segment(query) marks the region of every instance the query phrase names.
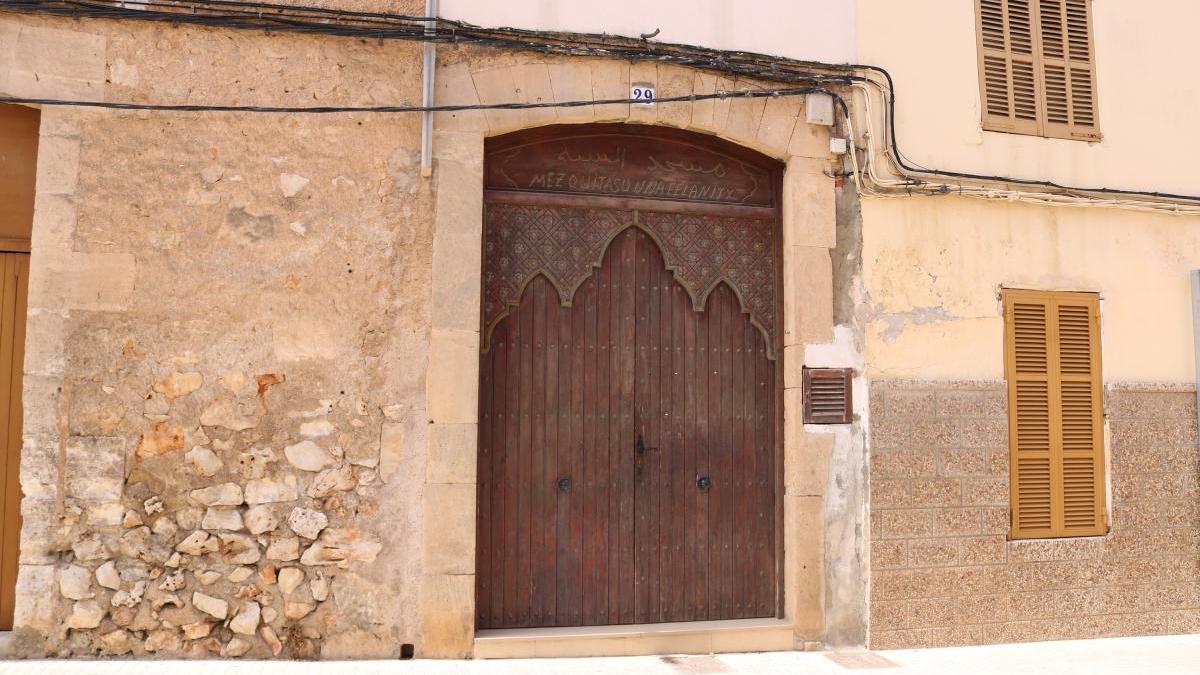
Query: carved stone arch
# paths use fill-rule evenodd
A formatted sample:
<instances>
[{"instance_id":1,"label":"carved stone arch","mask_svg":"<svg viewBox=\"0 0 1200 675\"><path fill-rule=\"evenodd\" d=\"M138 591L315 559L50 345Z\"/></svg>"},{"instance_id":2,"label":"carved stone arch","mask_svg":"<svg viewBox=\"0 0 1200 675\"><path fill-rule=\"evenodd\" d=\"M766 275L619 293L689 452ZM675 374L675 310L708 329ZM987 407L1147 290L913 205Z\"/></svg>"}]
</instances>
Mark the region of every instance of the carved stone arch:
<instances>
[{"instance_id":1,"label":"carved stone arch","mask_svg":"<svg viewBox=\"0 0 1200 675\"><path fill-rule=\"evenodd\" d=\"M712 280L707 286L692 288L680 273L681 267L672 264L667 256L666 250L657 233L640 222L636 210L631 222L612 231L603 243L598 256L571 278L561 279L545 266L534 269L521 281L514 285L510 297L503 299L503 308L482 326L481 353L489 353L491 346L491 336L495 329L520 303L531 283L539 277L543 277L558 293L561 306L570 308L580 287L601 268L615 241L628 229L637 229L645 233L654 243L663 257L666 269L671 272L674 281L680 285L691 300L694 311L698 313L706 311L709 298L715 289L723 284L728 288L736 299L743 314L747 315L751 323L762 336L769 358L774 359L775 355L771 333L755 315L739 287L724 274Z\"/></svg>"},{"instance_id":2,"label":"carved stone arch","mask_svg":"<svg viewBox=\"0 0 1200 675\"><path fill-rule=\"evenodd\" d=\"M777 357L781 319L780 187L783 165L774 159L713 136L676 129L624 124L588 124L539 127L487 139L485 147L485 216L481 346L486 352L492 327L517 303L528 281L541 272L558 291L563 304L568 305L575 290L599 265L610 242L631 224L645 231L657 244L668 268L689 294L697 311L703 311L705 300L717 283L727 282L754 326L764 335L771 360Z\"/></svg>"}]
</instances>

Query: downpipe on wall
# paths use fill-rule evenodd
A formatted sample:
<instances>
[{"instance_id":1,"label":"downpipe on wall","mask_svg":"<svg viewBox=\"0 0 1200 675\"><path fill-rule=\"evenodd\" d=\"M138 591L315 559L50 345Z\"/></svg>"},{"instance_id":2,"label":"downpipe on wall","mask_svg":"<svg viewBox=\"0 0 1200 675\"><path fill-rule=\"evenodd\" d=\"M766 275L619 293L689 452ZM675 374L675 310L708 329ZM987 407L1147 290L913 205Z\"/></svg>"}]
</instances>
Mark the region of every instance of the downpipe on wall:
<instances>
[{"instance_id":1,"label":"downpipe on wall","mask_svg":"<svg viewBox=\"0 0 1200 675\"><path fill-rule=\"evenodd\" d=\"M423 45L423 107L429 107L433 105L436 59L436 44L432 41L425 41ZM421 177L428 177L432 176L432 147L433 113L425 110L422 115ZM434 36L436 32L438 5L437 0L426 0L425 7L425 15L427 19L425 30L426 36Z\"/></svg>"}]
</instances>

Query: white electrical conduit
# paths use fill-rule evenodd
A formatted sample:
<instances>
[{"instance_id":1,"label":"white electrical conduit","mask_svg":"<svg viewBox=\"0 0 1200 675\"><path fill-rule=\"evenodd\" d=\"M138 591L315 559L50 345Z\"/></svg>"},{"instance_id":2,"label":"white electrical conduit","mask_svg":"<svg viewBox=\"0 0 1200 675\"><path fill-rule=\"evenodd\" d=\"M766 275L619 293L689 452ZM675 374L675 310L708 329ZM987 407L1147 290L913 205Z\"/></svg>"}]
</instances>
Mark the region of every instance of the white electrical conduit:
<instances>
[{"instance_id":1,"label":"white electrical conduit","mask_svg":"<svg viewBox=\"0 0 1200 675\"><path fill-rule=\"evenodd\" d=\"M944 176L906 170L899 166L891 149L887 117L877 118L872 101L872 92L864 83L854 83L852 87L861 92L865 118L866 170L864 174L856 156L856 138L852 121L847 114L846 123L852 169L856 186L862 194L875 197L908 197L916 194L935 195L959 195L979 198L1061 206L1104 208L1117 208L1177 215L1200 215L1200 206L1149 200L1129 199L1112 199L1100 197L1063 195L1042 191L991 186L982 181L960 180L949 184ZM876 173L876 158L886 158L895 177L884 177ZM886 109L888 89L885 84L865 75L867 80L877 88ZM876 144L876 140L881 134L886 145L881 151ZM882 127L882 134L873 133L875 127ZM911 179L919 180L920 184L911 183Z\"/></svg>"}]
</instances>

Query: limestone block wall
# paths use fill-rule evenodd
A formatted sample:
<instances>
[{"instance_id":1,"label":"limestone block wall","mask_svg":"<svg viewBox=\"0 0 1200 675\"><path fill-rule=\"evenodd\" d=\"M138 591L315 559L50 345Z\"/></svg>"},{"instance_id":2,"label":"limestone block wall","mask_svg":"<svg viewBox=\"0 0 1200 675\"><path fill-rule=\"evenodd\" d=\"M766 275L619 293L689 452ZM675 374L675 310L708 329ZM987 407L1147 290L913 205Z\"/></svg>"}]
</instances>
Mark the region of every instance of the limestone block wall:
<instances>
[{"instance_id":1,"label":"limestone block wall","mask_svg":"<svg viewBox=\"0 0 1200 675\"><path fill-rule=\"evenodd\" d=\"M1109 439L1110 533L1102 537L1008 541L1008 464L1006 388L999 382L922 382L891 380L871 383L871 540L870 647L884 649L1193 632L1200 631L1200 459L1197 454L1195 389L1181 386L1109 385L1103 394Z\"/></svg>"},{"instance_id":2,"label":"limestone block wall","mask_svg":"<svg viewBox=\"0 0 1200 675\"><path fill-rule=\"evenodd\" d=\"M785 618L793 623L797 640L860 644L865 630L865 490L861 426L833 433L800 424L801 367L862 365L854 340L834 331L831 251L838 240L827 128L805 122L803 98L781 98L634 106L622 105L437 114L432 180L419 176L419 115L143 112L47 107L43 111L34 224L21 479L25 497L14 650L18 656L377 657L460 657L473 651L475 486L483 138L540 124L606 121L669 125L716 134L787 162L783 215L785 283ZM363 105L420 101L421 53L417 44L118 22L5 17L0 27L0 93L130 101L288 105ZM631 82L654 82L661 96L773 85L672 66L443 46L438 53L438 103L491 103L625 97Z\"/></svg>"},{"instance_id":3,"label":"limestone block wall","mask_svg":"<svg viewBox=\"0 0 1200 675\"><path fill-rule=\"evenodd\" d=\"M426 455L425 377L429 356L431 185L419 177L419 120L414 116L348 115L323 116L129 112L44 108L32 248L22 465L23 528L13 651L19 656L396 657L419 639L420 522ZM0 22L1 92L92 99L285 104L394 102L420 98L418 45L218 31L134 23L53 21L5 15Z\"/></svg>"}]
</instances>

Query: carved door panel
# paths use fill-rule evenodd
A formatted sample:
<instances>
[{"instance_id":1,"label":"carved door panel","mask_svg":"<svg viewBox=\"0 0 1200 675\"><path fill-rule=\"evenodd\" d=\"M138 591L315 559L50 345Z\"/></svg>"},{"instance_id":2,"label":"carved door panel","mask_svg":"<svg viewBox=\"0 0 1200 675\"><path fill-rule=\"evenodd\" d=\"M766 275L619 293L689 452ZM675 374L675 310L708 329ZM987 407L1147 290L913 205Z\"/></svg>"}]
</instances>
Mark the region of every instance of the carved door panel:
<instances>
[{"instance_id":1,"label":"carved door panel","mask_svg":"<svg viewBox=\"0 0 1200 675\"><path fill-rule=\"evenodd\" d=\"M763 334L751 324L732 288L723 283L712 289L701 312L696 312L686 290L665 266L656 244L639 229L628 234L638 240L634 404L635 424L643 448L635 456L635 574L633 623L646 623L774 616L774 495L773 491L775 362L768 358Z\"/></svg>"},{"instance_id":2,"label":"carved door panel","mask_svg":"<svg viewBox=\"0 0 1200 675\"><path fill-rule=\"evenodd\" d=\"M572 306L563 307L556 289L544 276L537 276L525 287L518 305L492 330L488 352L482 354L477 557L477 623L479 627L559 626L628 623L633 613L623 610L632 594L634 576L633 447L635 288L632 240L625 239L610 248L600 269L577 288Z\"/></svg>"},{"instance_id":3,"label":"carved door panel","mask_svg":"<svg viewBox=\"0 0 1200 675\"><path fill-rule=\"evenodd\" d=\"M762 199L769 203L746 207L707 205L575 195L564 201L553 194L492 190L486 194L477 525L477 628L624 624L775 616L779 605L779 466L780 374L777 370L779 286L775 175L726 159L683 158L641 143L620 146L602 157L558 137L562 151L544 148L528 154L544 166L549 155L569 164L591 160L642 161L642 179L679 179L680 166L711 179L718 173L740 176L702 194ZM505 180L542 182L505 147L488 157L489 177L502 156ZM658 186L658 191L693 189Z\"/></svg>"}]
</instances>

